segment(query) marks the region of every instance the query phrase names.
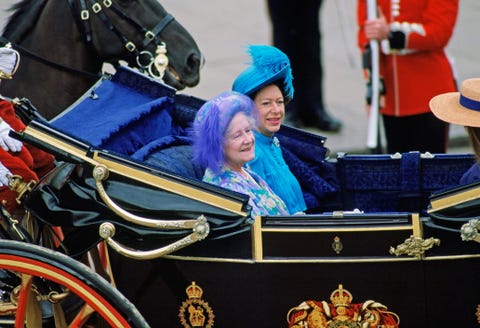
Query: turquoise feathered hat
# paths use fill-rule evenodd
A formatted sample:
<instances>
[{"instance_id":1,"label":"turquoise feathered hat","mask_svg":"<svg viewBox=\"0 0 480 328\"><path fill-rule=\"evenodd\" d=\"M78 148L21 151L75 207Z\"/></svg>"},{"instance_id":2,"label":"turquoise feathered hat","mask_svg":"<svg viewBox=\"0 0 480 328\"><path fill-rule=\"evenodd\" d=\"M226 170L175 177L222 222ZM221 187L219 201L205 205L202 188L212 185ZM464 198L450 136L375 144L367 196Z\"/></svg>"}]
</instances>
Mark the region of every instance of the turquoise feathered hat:
<instances>
[{"instance_id":1,"label":"turquoise feathered hat","mask_svg":"<svg viewBox=\"0 0 480 328\"><path fill-rule=\"evenodd\" d=\"M294 91L292 83L293 78L289 59L286 54L274 46L264 45L249 45L247 51L251 57L252 61L249 67L239 74L233 83L232 90L251 96L253 93L277 80L283 80L283 93L289 100L293 99Z\"/></svg>"}]
</instances>

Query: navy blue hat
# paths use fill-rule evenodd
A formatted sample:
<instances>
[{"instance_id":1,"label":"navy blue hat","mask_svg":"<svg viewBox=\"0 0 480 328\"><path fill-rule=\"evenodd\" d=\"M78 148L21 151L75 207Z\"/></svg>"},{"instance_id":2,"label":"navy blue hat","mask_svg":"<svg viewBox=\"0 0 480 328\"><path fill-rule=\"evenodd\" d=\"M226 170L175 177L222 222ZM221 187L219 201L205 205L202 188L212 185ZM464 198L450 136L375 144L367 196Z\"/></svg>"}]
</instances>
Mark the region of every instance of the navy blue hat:
<instances>
[{"instance_id":1,"label":"navy blue hat","mask_svg":"<svg viewBox=\"0 0 480 328\"><path fill-rule=\"evenodd\" d=\"M249 67L239 74L233 83L232 90L250 96L257 91L270 84L278 80L283 80L283 95L290 100L293 99L294 89L292 83L293 78L289 59L287 55L274 46L262 45L250 45L247 51L252 59Z\"/></svg>"}]
</instances>

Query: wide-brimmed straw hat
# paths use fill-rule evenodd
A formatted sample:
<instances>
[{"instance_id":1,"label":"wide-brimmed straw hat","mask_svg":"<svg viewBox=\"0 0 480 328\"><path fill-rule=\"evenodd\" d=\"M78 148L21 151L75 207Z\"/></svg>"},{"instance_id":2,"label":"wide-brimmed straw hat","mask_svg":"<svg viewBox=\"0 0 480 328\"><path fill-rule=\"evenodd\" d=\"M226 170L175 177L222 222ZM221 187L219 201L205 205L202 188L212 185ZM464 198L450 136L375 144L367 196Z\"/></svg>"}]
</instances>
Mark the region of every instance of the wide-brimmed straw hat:
<instances>
[{"instance_id":1,"label":"wide-brimmed straw hat","mask_svg":"<svg viewBox=\"0 0 480 328\"><path fill-rule=\"evenodd\" d=\"M480 78L473 78L463 81L460 92L453 92L441 94L436 96L431 99L429 104L431 109L435 116L444 121L455 124L472 127L480 127Z\"/></svg>"},{"instance_id":2,"label":"wide-brimmed straw hat","mask_svg":"<svg viewBox=\"0 0 480 328\"><path fill-rule=\"evenodd\" d=\"M290 100L293 99L294 89L292 83L293 78L290 63L288 56L276 47L267 45L249 45L247 50L252 60L249 67L239 74L233 83L232 90L251 96L257 91L270 84L278 80L282 81L283 89L282 91L285 97Z\"/></svg>"}]
</instances>

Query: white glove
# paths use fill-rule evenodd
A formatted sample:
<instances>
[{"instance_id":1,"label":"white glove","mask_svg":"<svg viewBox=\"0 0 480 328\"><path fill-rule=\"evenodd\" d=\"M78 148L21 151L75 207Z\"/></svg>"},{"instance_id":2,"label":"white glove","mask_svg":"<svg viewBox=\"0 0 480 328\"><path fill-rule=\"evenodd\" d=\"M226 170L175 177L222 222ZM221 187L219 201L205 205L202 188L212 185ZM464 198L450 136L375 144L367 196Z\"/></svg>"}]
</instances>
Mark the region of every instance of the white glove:
<instances>
[{"instance_id":1,"label":"white glove","mask_svg":"<svg viewBox=\"0 0 480 328\"><path fill-rule=\"evenodd\" d=\"M17 152L21 150L22 146L22 142L13 138L9 136L9 131L13 130L9 125L9 124L4 121L3 120L0 124L0 147L7 151Z\"/></svg>"},{"instance_id":2,"label":"white glove","mask_svg":"<svg viewBox=\"0 0 480 328\"><path fill-rule=\"evenodd\" d=\"M3 165L4 164L0 162L0 187L4 186L8 186L8 182L9 182L7 175L11 176L13 175L10 170Z\"/></svg>"},{"instance_id":3,"label":"white glove","mask_svg":"<svg viewBox=\"0 0 480 328\"><path fill-rule=\"evenodd\" d=\"M0 78L11 79L15 73L18 67L20 59L20 55L16 50L12 49L10 43L5 46L0 48L0 73L1 71Z\"/></svg>"}]
</instances>

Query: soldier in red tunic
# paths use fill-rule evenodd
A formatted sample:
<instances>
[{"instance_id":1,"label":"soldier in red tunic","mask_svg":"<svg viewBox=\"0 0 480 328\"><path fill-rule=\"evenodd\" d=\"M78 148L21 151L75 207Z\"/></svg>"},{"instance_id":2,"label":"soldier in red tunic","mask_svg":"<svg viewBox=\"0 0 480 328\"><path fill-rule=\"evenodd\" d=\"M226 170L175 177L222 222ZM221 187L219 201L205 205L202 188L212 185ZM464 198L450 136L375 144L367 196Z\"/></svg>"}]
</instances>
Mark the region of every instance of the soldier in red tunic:
<instances>
[{"instance_id":1,"label":"soldier in red tunic","mask_svg":"<svg viewBox=\"0 0 480 328\"><path fill-rule=\"evenodd\" d=\"M16 200L17 196L17 192L8 188L8 176L15 175L19 175L26 183L32 180L36 181L54 167L54 156L28 144L24 144L20 141L13 138L9 135L10 130L21 131L26 128L23 123L15 114L14 107L10 101L0 96L0 203L13 215L19 206ZM0 48L0 79L11 79L19 63L19 53L7 46Z\"/></svg>"},{"instance_id":2,"label":"soldier in red tunic","mask_svg":"<svg viewBox=\"0 0 480 328\"><path fill-rule=\"evenodd\" d=\"M458 11L458 0L378 0L378 19L367 20L367 0L359 0L357 9L359 30L358 35L358 45L363 52L370 39L378 40L380 44L380 74L384 81L384 98L381 102L381 111L387 142L387 153L415 151L438 153L446 152L448 137L448 124L437 119L429 109L429 100L434 96L441 93L457 91L451 62L444 51L453 33Z\"/></svg>"}]
</instances>

